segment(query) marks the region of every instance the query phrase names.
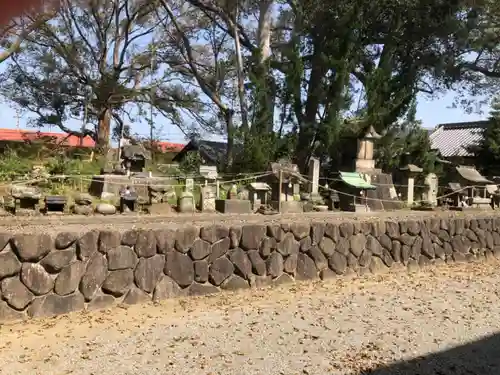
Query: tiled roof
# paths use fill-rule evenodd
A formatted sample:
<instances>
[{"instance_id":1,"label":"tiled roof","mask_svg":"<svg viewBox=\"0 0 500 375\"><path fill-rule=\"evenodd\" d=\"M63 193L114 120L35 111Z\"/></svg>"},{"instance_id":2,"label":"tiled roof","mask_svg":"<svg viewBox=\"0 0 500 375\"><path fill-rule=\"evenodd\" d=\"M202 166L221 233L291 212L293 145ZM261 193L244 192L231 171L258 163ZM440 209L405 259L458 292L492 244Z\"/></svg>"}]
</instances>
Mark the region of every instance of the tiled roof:
<instances>
[{"instance_id":1,"label":"tiled roof","mask_svg":"<svg viewBox=\"0 0 500 375\"><path fill-rule=\"evenodd\" d=\"M31 130L9 129L0 129L0 141L22 142L26 142L40 140L48 138L52 138L55 142L71 147L94 147L96 142L90 137L81 138L73 135L69 135L65 133L49 132L43 132Z\"/></svg>"},{"instance_id":2,"label":"tiled roof","mask_svg":"<svg viewBox=\"0 0 500 375\"><path fill-rule=\"evenodd\" d=\"M438 150L443 157L464 156L472 156L470 149L472 147L478 145L482 138L482 132L488 124L488 121L479 121L475 122L453 123L438 125L435 129L429 136L431 143L431 149Z\"/></svg>"},{"instance_id":3,"label":"tiled roof","mask_svg":"<svg viewBox=\"0 0 500 375\"><path fill-rule=\"evenodd\" d=\"M169 142L159 141L160 142L156 142L156 144L162 151L163 152L180 152L185 146L185 144L177 143L173 143Z\"/></svg>"}]
</instances>

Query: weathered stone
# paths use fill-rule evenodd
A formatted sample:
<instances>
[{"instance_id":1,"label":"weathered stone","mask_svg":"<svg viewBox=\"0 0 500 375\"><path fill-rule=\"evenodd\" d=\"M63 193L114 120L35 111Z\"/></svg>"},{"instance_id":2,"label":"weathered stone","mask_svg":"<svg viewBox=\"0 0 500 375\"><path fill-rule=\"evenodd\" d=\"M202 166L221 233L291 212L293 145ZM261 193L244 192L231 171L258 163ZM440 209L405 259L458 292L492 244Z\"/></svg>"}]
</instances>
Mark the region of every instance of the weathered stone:
<instances>
[{"instance_id":1,"label":"weathered stone","mask_svg":"<svg viewBox=\"0 0 500 375\"><path fill-rule=\"evenodd\" d=\"M336 273L340 275L344 273L346 273L345 272L347 268L347 259L344 255L337 252L335 252L328 260L329 267Z\"/></svg>"},{"instance_id":2,"label":"weathered stone","mask_svg":"<svg viewBox=\"0 0 500 375\"><path fill-rule=\"evenodd\" d=\"M286 233L282 241L277 244L277 250L281 255L286 256L299 252L300 245L295 239L294 235L290 232Z\"/></svg>"},{"instance_id":3,"label":"weathered stone","mask_svg":"<svg viewBox=\"0 0 500 375\"><path fill-rule=\"evenodd\" d=\"M419 265L421 269L427 268L427 267L431 266L431 262L429 258L423 255L421 255L418 260Z\"/></svg>"},{"instance_id":4,"label":"weathered stone","mask_svg":"<svg viewBox=\"0 0 500 375\"><path fill-rule=\"evenodd\" d=\"M465 229L465 220L461 218L457 218L454 220L455 224L455 235L461 235L464 233Z\"/></svg>"},{"instance_id":5,"label":"weathered stone","mask_svg":"<svg viewBox=\"0 0 500 375\"><path fill-rule=\"evenodd\" d=\"M111 271L108 275L102 286L103 291L116 297L124 295L133 284L134 278L134 272L130 269L123 269L121 270Z\"/></svg>"},{"instance_id":6,"label":"weathered stone","mask_svg":"<svg viewBox=\"0 0 500 375\"><path fill-rule=\"evenodd\" d=\"M439 245L434 243L433 245L435 257L436 257L443 260L446 258L446 254L442 246Z\"/></svg>"},{"instance_id":7,"label":"weathered stone","mask_svg":"<svg viewBox=\"0 0 500 375\"><path fill-rule=\"evenodd\" d=\"M246 289L250 288L248 281L241 277L237 275L232 275L222 283L221 288L223 289L232 291L242 289Z\"/></svg>"},{"instance_id":8,"label":"weathered stone","mask_svg":"<svg viewBox=\"0 0 500 375\"><path fill-rule=\"evenodd\" d=\"M120 232L116 231L102 230L99 235L98 245L98 249L101 253L106 254L110 250L120 246L121 242L121 236Z\"/></svg>"},{"instance_id":9,"label":"weathered stone","mask_svg":"<svg viewBox=\"0 0 500 375\"><path fill-rule=\"evenodd\" d=\"M247 254L252 266L252 269L255 274L259 276L264 276L266 273L266 264L264 260L261 257L258 250L249 250Z\"/></svg>"},{"instance_id":10,"label":"weathered stone","mask_svg":"<svg viewBox=\"0 0 500 375\"><path fill-rule=\"evenodd\" d=\"M285 273L284 273L272 280L272 284L275 286L285 285L287 284L291 284L295 283L295 280L289 275Z\"/></svg>"},{"instance_id":11,"label":"weathered stone","mask_svg":"<svg viewBox=\"0 0 500 375\"><path fill-rule=\"evenodd\" d=\"M451 240L451 244L453 251L462 253L466 253L469 251L468 250L464 243L463 238L462 236L454 236Z\"/></svg>"},{"instance_id":12,"label":"weathered stone","mask_svg":"<svg viewBox=\"0 0 500 375\"><path fill-rule=\"evenodd\" d=\"M435 218L431 218L429 221L428 226L430 231L435 234L439 233L440 227L440 220Z\"/></svg>"},{"instance_id":13,"label":"weathered stone","mask_svg":"<svg viewBox=\"0 0 500 375\"><path fill-rule=\"evenodd\" d=\"M142 290L148 293L153 292L156 285L158 281L162 275L162 271L165 266L165 259L163 255L158 254L154 256L149 258L141 258L134 271L134 279L137 286ZM167 254L167 258L171 254Z\"/></svg>"},{"instance_id":14,"label":"weathered stone","mask_svg":"<svg viewBox=\"0 0 500 375\"><path fill-rule=\"evenodd\" d=\"M137 233L136 245L135 246L135 251L138 257L142 257L147 258L153 257L156 253L157 248L156 241L156 235L154 231L150 230L138 230Z\"/></svg>"},{"instance_id":15,"label":"weathered stone","mask_svg":"<svg viewBox=\"0 0 500 375\"><path fill-rule=\"evenodd\" d=\"M239 247L235 249L231 250L229 254L229 258L235 267L235 272L242 277L246 279L248 278L252 271L252 265L245 251Z\"/></svg>"},{"instance_id":16,"label":"weathered stone","mask_svg":"<svg viewBox=\"0 0 500 375\"><path fill-rule=\"evenodd\" d=\"M315 263L307 254L301 253L298 256L297 267L296 278L300 280L309 280L314 279L318 277L318 272Z\"/></svg>"},{"instance_id":17,"label":"weathered stone","mask_svg":"<svg viewBox=\"0 0 500 375\"><path fill-rule=\"evenodd\" d=\"M349 252L347 255L347 266L353 269L357 269L359 266L358 258L351 253Z\"/></svg>"},{"instance_id":18,"label":"weathered stone","mask_svg":"<svg viewBox=\"0 0 500 375\"><path fill-rule=\"evenodd\" d=\"M231 248L235 248L239 247L242 235L242 227L240 226L234 226L230 228L229 236Z\"/></svg>"},{"instance_id":19,"label":"weathered stone","mask_svg":"<svg viewBox=\"0 0 500 375\"><path fill-rule=\"evenodd\" d=\"M320 279L324 281L324 280L335 279L339 277L337 273L328 268L321 271L320 272Z\"/></svg>"},{"instance_id":20,"label":"weathered stone","mask_svg":"<svg viewBox=\"0 0 500 375\"><path fill-rule=\"evenodd\" d=\"M337 242L340 237L340 230L338 225L333 223L327 223L325 229L325 233L324 235L328 237L334 241Z\"/></svg>"},{"instance_id":21,"label":"weathered stone","mask_svg":"<svg viewBox=\"0 0 500 375\"><path fill-rule=\"evenodd\" d=\"M436 258L434 261L434 266L439 267L444 266L446 264L444 260L439 258Z\"/></svg>"},{"instance_id":22,"label":"weathered stone","mask_svg":"<svg viewBox=\"0 0 500 375\"><path fill-rule=\"evenodd\" d=\"M295 237L295 239L299 241L300 240L304 238L309 236L311 229L310 225L308 223L300 222L295 222L291 224L290 228L291 232Z\"/></svg>"},{"instance_id":23,"label":"weathered stone","mask_svg":"<svg viewBox=\"0 0 500 375\"><path fill-rule=\"evenodd\" d=\"M372 223L368 222L363 222L359 224L361 224L361 228L360 233L361 233L365 235L370 235L372 230Z\"/></svg>"},{"instance_id":24,"label":"weathered stone","mask_svg":"<svg viewBox=\"0 0 500 375\"><path fill-rule=\"evenodd\" d=\"M367 239L365 238L367 237L362 234L356 234L350 238L350 250L355 256L359 257L362 253L365 248Z\"/></svg>"},{"instance_id":25,"label":"weathered stone","mask_svg":"<svg viewBox=\"0 0 500 375\"><path fill-rule=\"evenodd\" d=\"M0 322L7 321L11 321L24 320L25 316L24 312L18 311L10 307L9 306L5 301L0 300Z\"/></svg>"},{"instance_id":26,"label":"weathered stone","mask_svg":"<svg viewBox=\"0 0 500 375\"><path fill-rule=\"evenodd\" d=\"M274 224L272 224L267 226L266 232L268 237L275 239L277 243L278 242L282 240L285 234L285 232L280 225Z\"/></svg>"},{"instance_id":27,"label":"weathered stone","mask_svg":"<svg viewBox=\"0 0 500 375\"><path fill-rule=\"evenodd\" d=\"M190 285L194 280L194 268L192 260L190 259L188 255L182 254L174 251L166 254L166 261L165 266L164 273L169 276L182 287L186 287Z\"/></svg>"},{"instance_id":28,"label":"weathered stone","mask_svg":"<svg viewBox=\"0 0 500 375\"><path fill-rule=\"evenodd\" d=\"M99 295L97 296L96 296L88 303L87 308L88 311L93 311L106 309L114 305L115 301L115 298L111 295Z\"/></svg>"},{"instance_id":29,"label":"weathered stone","mask_svg":"<svg viewBox=\"0 0 500 375\"><path fill-rule=\"evenodd\" d=\"M466 262L466 260L465 255L459 252L453 252L452 257L453 260L458 263L462 263Z\"/></svg>"},{"instance_id":30,"label":"weathered stone","mask_svg":"<svg viewBox=\"0 0 500 375\"><path fill-rule=\"evenodd\" d=\"M430 259L432 259L435 257L435 253L433 245L430 239L431 238L424 236L426 237L422 237L422 244L421 253Z\"/></svg>"},{"instance_id":31,"label":"weathered stone","mask_svg":"<svg viewBox=\"0 0 500 375\"><path fill-rule=\"evenodd\" d=\"M114 204L104 203L100 203L96 205L95 210L98 213L104 215L112 215L116 213L117 211L116 206L112 205Z\"/></svg>"},{"instance_id":32,"label":"weathered stone","mask_svg":"<svg viewBox=\"0 0 500 375\"><path fill-rule=\"evenodd\" d=\"M420 224L418 221L410 220L407 223L407 232L411 235L416 236L420 234L421 229Z\"/></svg>"},{"instance_id":33,"label":"weathered stone","mask_svg":"<svg viewBox=\"0 0 500 375\"><path fill-rule=\"evenodd\" d=\"M220 292L220 291L217 287L207 283L206 284L202 284L195 282L190 286L190 287L186 289L187 293L187 295L192 296L199 296L216 294Z\"/></svg>"},{"instance_id":34,"label":"weathered stone","mask_svg":"<svg viewBox=\"0 0 500 375\"><path fill-rule=\"evenodd\" d=\"M240 247L246 250L256 250L260 248L261 241L263 240L266 234L266 226L262 225L255 224L253 225L247 225L243 226L242 230L242 234L241 238Z\"/></svg>"},{"instance_id":35,"label":"weathered stone","mask_svg":"<svg viewBox=\"0 0 500 375\"><path fill-rule=\"evenodd\" d=\"M77 290L82 277L85 271L85 264L80 261L76 261L63 268L56 278L54 288L55 293L59 295L67 295L72 293Z\"/></svg>"},{"instance_id":36,"label":"weathered stone","mask_svg":"<svg viewBox=\"0 0 500 375\"><path fill-rule=\"evenodd\" d=\"M272 252L274 250L277 248L277 242L275 238L269 237L265 237L262 241L260 245L260 253L262 257L267 258Z\"/></svg>"},{"instance_id":37,"label":"weathered stone","mask_svg":"<svg viewBox=\"0 0 500 375\"><path fill-rule=\"evenodd\" d=\"M151 299L148 294L147 294L143 291L140 289L133 286L128 292L125 297L123 301L123 303L129 305L143 303L151 301Z\"/></svg>"},{"instance_id":38,"label":"weathered stone","mask_svg":"<svg viewBox=\"0 0 500 375\"><path fill-rule=\"evenodd\" d=\"M313 246L309 251L308 253L309 255L313 260L315 264L318 271L320 271L326 268L328 268L328 261L321 251L317 246Z\"/></svg>"},{"instance_id":39,"label":"weathered stone","mask_svg":"<svg viewBox=\"0 0 500 375\"><path fill-rule=\"evenodd\" d=\"M175 246L176 250L177 250L183 253L187 253L192 246L195 241L198 237L199 233L199 229L193 226L187 226L183 228L176 230L175 238L176 238Z\"/></svg>"},{"instance_id":40,"label":"weathered stone","mask_svg":"<svg viewBox=\"0 0 500 375\"><path fill-rule=\"evenodd\" d=\"M489 249L493 249L495 245L493 236L491 232L487 232L485 233L485 237L486 247Z\"/></svg>"},{"instance_id":41,"label":"weathered stone","mask_svg":"<svg viewBox=\"0 0 500 375\"><path fill-rule=\"evenodd\" d=\"M411 247L407 245L402 245L401 250L401 257L403 264L407 264L411 256Z\"/></svg>"},{"instance_id":42,"label":"weathered stone","mask_svg":"<svg viewBox=\"0 0 500 375\"><path fill-rule=\"evenodd\" d=\"M109 250L107 254L108 264L108 269L111 271L126 269L132 269L136 267L137 261L137 257L133 249L128 246L121 245L113 249Z\"/></svg>"},{"instance_id":43,"label":"weathered stone","mask_svg":"<svg viewBox=\"0 0 500 375\"><path fill-rule=\"evenodd\" d=\"M44 295L51 291L54 285L54 281L44 268L40 264L34 263L23 263L21 270L21 280L28 289L36 295L39 296Z\"/></svg>"},{"instance_id":44,"label":"weathered stone","mask_svg":"<svg viewBox=\"0 0 500 375\"><path fill-rule=\"evenodd\" d=\"M19 310L23 310L34 298L34 294L20 281L18 277L14 277L10 278L7 278L1 281L0 287L3 297L12 308Z\"/></svg>"},{"instance_id":45,"label":"weathered stone","mask_svg":"<svg viewBox=\"0 0 500 375\"><path fill-rule=\"evenodd\" d=\"M65 267L70 264L72 260L76 257L76 249L68 249L66 250L59 250L50 252L47 256L42 259L40 263L48 272L52 273L56 273L60 271Z\"/></svg>"},{"instance_id":46,"label":"weathered stone","mask_svg":"<svg viewBox=\"0 0 500 375\"><path fill-rule=\"evenodd\" d=\"M390 238L394 240L398 240L400 236L399 224L393 221L386 221L385 223L386 229L386 233Z\"/></svg>"},{"instance_id":47,"label":"weathered stone","mask_svg":"<svg viewBox=\"0 0 500 375\"><path fill-rule=\"evenodd\" d=\"M401 256L402 247L401 243L399 241L393 240L392 242L392 246L390 250L392 256L395 262L399 263L402 262L402 254Z\"/></svg>"},{"instance_id":48,"label":"weathered stone","mask_svg":"<svg viewBox=\"0 0 500 375\"><path fill-rule=\"evenodd\" d=\"M452 255L453 251L453 248L451 244L449 243L444 243L443 245L443 249L446 255L448 256Z\"/></svg>"},{"instance_id":49,"label":"weathered stone","mask_svg":"<svg viewBox=\"0 0 500 375\"><path fill-rule=\"evenodd\" d=\"M81 280L80 285L80 290L84 297L86 301L90 301L94 296L99 289L106 278L108 272L107 261L105 257L99 253L95 253L90 259L88 263L84 274Z\"/></svg>"},{"instance_id":50,"label":"weathered stone","mask_svg":"<svg viewBox=\"0 0 500 375\"><path fill-rule=\"evenodd\" d=\"M412 247L413 243L414 242L416 237L415 237L408 235L410 234L404 233L399 237L399 241L404 245Z\"/></svg>"},{"instance_id":51,"label":"weathered stone","mask_svg":"<svg viewBox=\"0 0 500 375\"><path fill-rule=\"evenodd\" d=\"M49 295L36 299L28 309L28 315L33 318L49 317L68 313L85 309L84 297L80 294L77 293L65 296L61 296L54 294Z\"/></svg>"},{"instance_id":52,"label":"weathered stone","mask_svg":"<svg viewBox=\"0 0 500 375\"><path fill-rule=\"evenodd\" d=\"M370 263L369 268L370 272L374 274L379 274L388 272L388 268L379 257L373 256Z\"/></svg>"},{"instance_id":53,"label":"weathered stone","mask_svg":"<svg viewBox=\"0 0 500 375\"><path fill-rule=\"evenodd\" d=\"M351 248L350 241L352 241L348 239L343 237L340 237L336 244L335 251L336 251L346 256L350 253L350 246ZM359 242L358 240L358 244L359 246ZM354 238L353 236L351 239Z\"/></svg>"},{"instance_id":54,"label":"weathered stone","mask_svg":"<svg viewBox=\"0 0 500 375\"><path fill-rule=\"evenodd\" d=\"M132 229L132 230L125 231L121 236L121 245L132 247L134 247L137 241L137 237L138 233L137 230Z\"/></svg>"},{"instance_id":55,"label":"weathered stone","mask_svg":"<svg viewBox=\"0 0 500 375\"><path fill-rule=\"evenodd\" d=\"M491 232L492 235L494 240L494 244L495 246L499 246L500 244L500 235L499 233L495 231L496 232Z\"/></svg>"},{"instance_id":56,"label":"weathered stone","mask_svg":"<svg viewBox=\"0 0 500 375\"><path fill-rule=\"evenodd\" d=\"M371 261L372 254L367 250L364 250L362 254L359 256L358 261L359 265L361 268L365 268L368 267Z\"/></svg>"},{"instance_id":57,"label":"weathered stone","mask_svg":"<svg viewBox=\"0 0 500 375\"><path fill-rule=\"evenodd\" d=\"M224 238L229 237L229 230L226 226L218 224L202 227L200 231L200 238L203 240L208 242L212 244Z\"/></svg>"},{"instance_id":58,"label":"weathered stone","mask_svg":"<svg viewBox=\"0 0 500 375\"><path fill-rule=\"evenodd\" d=\"M49 234L41 234L37 235L33 234L15 234L12 241L13 249L21 261L35 262L41 259L50 252L52 244L52 240Z\"/></svg>"},{"instance_id":59,"label":"weathered stone","mask_svg":"<svg viewBox=\"0 0 500 375\"><path fill-rule=\"evenodd\" d=\"M307 252L311 247L313 243L312 239L309 236L304 238L299 241L299 245L300 251L305 252Z\"/></svg>"},{"instance_id":60,"label":"weathered stone","mask_svg":"<svg viewBox=\"0 0 500 375\"><path fill-rule=\"evenodd\" d=\"M409 273L415 273L419 272L420 268L418 263L416 260L412 259L410 259L407 264L407 269Z\"/></svg>"},{"instance_id":61,"label":"weathered stone","mask_svg":"<svg viewBox=\"0 0 500 375\"><path fill-rule=\"evenodd\" d=\"M346 238L350 238L354 233L354 228L353 223L349 222L344 222L339 225L339 231L341 236Z\"/></svg>"},{"instance_id":62,"label":"weathered stone","mask_svg":"<svg viewBox=\"0 0 500 375\"><path fill-rule=\"evenodd\" d=\"M413 259L418 260L421 254L423 242L423 239L420 237L416 237L414 241L413 240L413 244L411 247L411 252L410 254Z\"/></svg>"},{"instance_id":63,"label":"weathered stone","mask_svg":"<svg viewBox=\"0 0 500 375\"><path fill-rule=\"evenodd\" d=\"M473 230L469 229L466 229L464 233L464 236L470 240L470 241L474 242L478 242L478 238L476 234ZM476 230L478 229L477 227Z\"/></svg>"},{"instance_id":64,"label":"weathered stone","mask_svg":"<svg viewBox=\"0 0 500 375\"><path fill-rule=\"evenodd\" d=\"M292 254L285 259L283 269L284 267L284 271L290 274L295 274L297 269L298 258L298 254Z\"/></svg>"},{"instance_id":65,"label":"weathered stone","mask_svg":"<svg viewBox=\"0 0 500 375\"><path fill-rule=\"evenodd\" d=\"M381 221L376 221L378 222L372 222L371 225L371 234L375 237L381 237L381 236L386 234L386 227L385 222Z\"/></svg>"},{"instance_id":66,"label":"weathered stone","mask_svg":"<svg viewBox=\"0 0 500 375\"><path fill-rule=\"evenodd\" d=\"M191 257L195 260L200 260L205 258L210 254L211 248L211 244L208 242L204 240L197 238L194 242L190 250Z\"/></svg>"},{"instance_id":67,"label":"weathered stone","mask_svg":"<svg viewBox=\"0 0 500 375\"><path fill-rule=\"evenodd\" d=\"M319 247L323 253L327 256L329 256L333 255L334 251L335 251L336 245L334 241L328 237L323 237L320 241L319 243Z\"/></svg>"},{"instance_id":68,"label":"weathered stone","mask_svg":"<svg viewBox=\"0 0 500 375\"><path fill-rule=\"evenodd\" d=\"M160 229L154 231L156 240L157 252L161 254L165 254L170 251L174 250L175 246L176 238L176 234L175 230L171 229Z\"/></svg>"},{"instance_id":69,"label":"weathered stone","mask_svg":"<svg viewBox=\"0 0 500 375\"><path fill-rule=\"evenodd\" d=\"M21 264L18 259L14 253L10 251L0 253L0 280L6 277L13 276L19 273L21 269Z\"/></svg>"},{"instance_id":70,"label":"weathered stone","mask_svg":"<svg viewBox=\"0 0 500 375\"><path fill-rule=\"evenodd\" d=\"M449 242L451 239L448 232L444 230L440 230L437 235L440 240L444 242Z\"/></svg>"},{"instance_id":71,"label":"weathered stone","mask_svg":"<svg viewBox=\"0 0 500 375\"><path fill-rule=\"evenodd\" d=\"M280 225L284 232L286 233L290 232L290 223L281 223Z\"/></svg>"},{"instance_id":72,"label":"weathered stone","mask_svg":"<svg viewBox=\"0 0 500 375\"><path fill-rule=\"evenodd\" d=\"M279 253L275 251L269 257L266 262L267 268L267 274L275 278L279 276L283 273L284 269L284 263L283 256Z\"/></svg>"},{"instance_id":73,"label":"weathered stone","mask_svg":"<svg viewBox=\"0 0 500 375\"><path fill-rule=\"evenodd\" d=\"M204 283L208 281L209 271L209 266L207 261L203 260L201 260L193 262L194 270L194 279L195 281L200 283Z\"/></svg>"},{"instance_id":74,"label":"weathered stone","mask_svg":"<svg viewBox=\"0 0 500 375\"><path fill-rule=\"evenodd\" d=\"M232 262L224 256L217 259L211 264L209 272L209 276L212 283L217 286L221 285L223 281L233 274L234 270L234 266Z\"/></svg>"},{"instance_id":75,"label":"weathered stone","mask_svg":"<svg viewBox=\"0 0 500 375\"><path fill-rule=\"evenodd\" d=\"M392 267L394 261L389 251L385 249L384 248L381 255L379 255L380 258L387 267Z\"/></svg>"},{"instance_id":76,"label":"weathered stone","mask_svg":"<svg viewBox=\"0 0 500 375\"><path fill-rule=\"evenodd\" d=\"M91 231L86 233L81 237L79 239L77 243L77 248L78 256L80 260L88 260L94 253L98 251L98 247L99 231Z\"/></svg>"},{"instance_id":77,"label":"weathered stone","mask_svg":"<svg viewBox=\"0 0 500 375\"><path fill-rule=\"evenodd\" d=\"M217 259L222 256L226 254L229 251L230 247L230 240L229 238L225 238L212 244L209 257L209 262L212 263Z\"/></svg>"},{"instance_id":78,"label":"weathered stone","mask_svg":"<svg viewBox=\"0 0 500 375\"><path fill-rule=\"evenodd\" d=\"M325 234L326 227L326 223L317 222L313 222L311 225L311 239L313 244L317 244L321 242Z\"/></svg>"},{"instance_id":79,"label":"weathered stone","mask_svg":"<svg viewBox=\"0 0 500 375\"><path fill-rule=\"evenodd\" d=\"M366 237L366 246L365 244L366 249L370 251L373 254L378 256L382 254L383 249L381 245L378 240L374 237L370 235Z\"/></svg>"},{"instance_id":80,"label":"weathered stone","mask_svg":"<svg viewBox=\"0 0 500 375\"><path fill-rule=\"evenodd\" d=\"M384 234L382 234L378 239L379 242L382 247L388 250L391 250L392 248L392 241L388 235Z\"/></svg>"},{"instance_id":81,"label":"weathered stone","mask_svg":"<svg viewBox=\"0 0 500 375\"><path fill-rule=\"evenodd\" d=\"M0 252L4 250L10 243L10 240L12 236L11 234L3 232L0 232Z\"/></svg>"},{"instance_id":82,"label":"weathered stone","mask_svg":"<svg viewBox=\"0 0 500 375\"><path fill-rule=\"evenodd\" d=\"M66 249L72 245L77 239L77 237L76 233L68 232L62 232L57 235L54 242L55 246L56 249L61 250Z\"/></svg>"},{"instance_id":83,"label":"weathered stone","mask_svg":"<svg viewBox=\"0 0 500 375\"><path fill-rule=\"evenodd\" d=\"M186 295L187 294L184 289L183 291L178 284L171 278L165 275L163 275L155 287L153 295L153 300L157 301L174 298ZM197 283L193 283L189 288L193 285Z\"/></svg>"}]
</instances>

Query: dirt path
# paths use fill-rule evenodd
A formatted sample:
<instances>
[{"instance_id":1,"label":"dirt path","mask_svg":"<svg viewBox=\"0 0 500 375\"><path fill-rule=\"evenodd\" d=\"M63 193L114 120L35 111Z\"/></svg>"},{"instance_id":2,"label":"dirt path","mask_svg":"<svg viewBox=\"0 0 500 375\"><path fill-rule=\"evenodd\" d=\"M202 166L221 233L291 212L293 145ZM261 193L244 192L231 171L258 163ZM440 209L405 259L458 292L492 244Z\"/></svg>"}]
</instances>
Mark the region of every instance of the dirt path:
<instances>
[{"instance_id":1,"label":"dirt path","mask_svg":"<svg viewBox=\"0 0 500 375\"><path fill-rule=\"evenodd\" d=\"M157 305L132 306L126 309L118 307L103 312L79 313L52 319L0 326L0 374L14 374L142 375L189 374L193 375L294 374L373 374L367 370L404 359L410 359L466 343L500 331L499 264L448 266L414 275L394 274L351 280L339 280L328 283L312 283L195 299L170 301ZM500 370L494 363L500 359L477 360L481 353L465 355L425 362L425 367L415 365L403 371L372 372L377 375L396 374L466 374L497 375ZM500 347L488 348L496 353L497 359Z\"/></svg>"}]
</instances>

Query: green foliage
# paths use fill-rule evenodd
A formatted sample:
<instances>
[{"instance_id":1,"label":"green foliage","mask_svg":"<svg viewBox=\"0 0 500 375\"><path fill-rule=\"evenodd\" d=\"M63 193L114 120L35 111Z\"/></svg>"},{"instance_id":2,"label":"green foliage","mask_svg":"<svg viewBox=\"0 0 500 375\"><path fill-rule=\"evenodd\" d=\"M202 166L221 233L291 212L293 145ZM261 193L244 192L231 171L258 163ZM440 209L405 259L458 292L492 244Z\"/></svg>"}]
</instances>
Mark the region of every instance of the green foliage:
<instances>
[{"instance_id":1,"label":"green foliage","mask_svg":"<svg viewBox=\"0 0 500 375\"><path fill-rule=\"evenodd\" d=\"M22 158L14 151L9 149L4 154L0 156L0 181L9 181L18 179L22 176L26 176L32 171L33 161L28 159Z\"/></svg>"},{"instance_id":2,"label":"green foliage","mask_svg":"<svg viewBox=\"0 0 500 375\"><path fill-rule=\"evenodd\" d=\"M199 153L194 151L192 152L187 152L184 159L183 159L181 163L179 163L179 170L187 175L197 175L199 172L199 168L201 164L201 157Z\"/></svg>"},{"instance_id":3,"label":"green foliage","mask_svg":"<svg viewBox=\"0 0 500 375\"><path fill-rule=\"evenodd\" d=\"M491 105L490 120L489 124L484 130L482 136L482 140L479 145L472 150L476 155L478 165L482 166L483 172L487 175L491 176L500 174L500 97L495 97Z\"/></svg>"}]
</instances>

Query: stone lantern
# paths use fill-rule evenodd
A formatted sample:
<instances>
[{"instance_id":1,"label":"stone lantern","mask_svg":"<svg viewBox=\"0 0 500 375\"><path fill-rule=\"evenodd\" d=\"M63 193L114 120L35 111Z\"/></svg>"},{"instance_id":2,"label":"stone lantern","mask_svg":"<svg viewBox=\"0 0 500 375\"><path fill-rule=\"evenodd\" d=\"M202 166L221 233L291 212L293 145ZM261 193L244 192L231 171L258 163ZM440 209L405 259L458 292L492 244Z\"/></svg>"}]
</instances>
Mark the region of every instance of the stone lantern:
<instances>
[{"instance_id":1,"label":"stone lantern","mask_svg":"<svg viewBox=\"0 0 500 375\"><path fill-rule=\"evenodd\" d=\"M375 130L371 125L366 131L362 137L358 139L358 150L355 164L355 168L356 172L371 172L375 170L375 162L373 158L374 152L374 141L381 138L381 137Z\"/></svg>"}]
</instances>

